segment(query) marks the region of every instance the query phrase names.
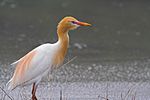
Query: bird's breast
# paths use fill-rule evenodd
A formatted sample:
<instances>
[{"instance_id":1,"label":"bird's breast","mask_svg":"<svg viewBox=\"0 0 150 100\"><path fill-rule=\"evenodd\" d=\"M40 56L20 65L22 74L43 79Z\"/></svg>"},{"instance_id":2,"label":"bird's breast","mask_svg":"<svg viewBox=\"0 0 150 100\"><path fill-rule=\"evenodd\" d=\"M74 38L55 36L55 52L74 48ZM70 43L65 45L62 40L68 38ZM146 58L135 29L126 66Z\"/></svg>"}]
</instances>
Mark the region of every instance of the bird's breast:
<instances>
[{"instance_id":1,"label":"bird's breast","mask_svg":"<svg viewBox=\"0 0 150 100\"><path fill-rule=\"evenodd\" d=\"M54 58L53 63L56 68L60 66L62 64L63 64L64 59L67 52L68 46L68 42L62 42L64 43L60 43L59 46L54 55Z\"/></svg>"}]
</instances>

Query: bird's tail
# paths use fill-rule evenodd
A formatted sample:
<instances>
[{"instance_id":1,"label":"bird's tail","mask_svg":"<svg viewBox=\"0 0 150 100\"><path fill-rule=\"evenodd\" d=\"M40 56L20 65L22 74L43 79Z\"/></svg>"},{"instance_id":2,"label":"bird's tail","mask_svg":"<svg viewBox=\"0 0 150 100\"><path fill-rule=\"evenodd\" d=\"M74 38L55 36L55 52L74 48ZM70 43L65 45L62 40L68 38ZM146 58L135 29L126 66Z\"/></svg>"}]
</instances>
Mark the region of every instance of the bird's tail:
<instances>
[{"instance_id":1,"label":"bird's tail","mask_svg":"<svg viewBox=\"0 0 150 100\"><path fill-rule=\"evenodd\" d=\"M7 90L10 90L11 91L15 88L13 84L12 79L11 78L6 85Z\"/></svg>"}]
</instances>

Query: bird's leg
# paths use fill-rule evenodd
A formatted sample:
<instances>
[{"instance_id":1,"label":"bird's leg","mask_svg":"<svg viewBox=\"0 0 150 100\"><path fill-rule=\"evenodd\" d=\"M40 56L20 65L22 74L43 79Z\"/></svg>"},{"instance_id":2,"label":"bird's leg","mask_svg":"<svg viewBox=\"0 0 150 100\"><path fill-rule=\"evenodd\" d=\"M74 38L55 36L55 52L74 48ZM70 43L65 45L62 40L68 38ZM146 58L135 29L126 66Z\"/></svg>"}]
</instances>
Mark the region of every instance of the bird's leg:
<instances>
[{"instance_id":1,"label":"bird's leg","mask_svg":"<svg viewBox=\"0 0 150 100\"><path fill-rule=\"evenodd\" d=\"M34 82L33 84L32 93L32 100L37 100L35 93L36 93L37 86Z\"/></svg>"}]
</instances>

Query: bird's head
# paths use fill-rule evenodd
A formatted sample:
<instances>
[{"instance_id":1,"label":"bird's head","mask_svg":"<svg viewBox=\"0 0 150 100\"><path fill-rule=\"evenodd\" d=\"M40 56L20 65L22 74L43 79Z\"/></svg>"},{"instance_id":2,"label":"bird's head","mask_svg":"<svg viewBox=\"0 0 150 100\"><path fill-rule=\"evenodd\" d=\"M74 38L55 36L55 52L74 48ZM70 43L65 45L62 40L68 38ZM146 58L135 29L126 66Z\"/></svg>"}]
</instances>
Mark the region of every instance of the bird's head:
<instances>
[{"instance_id":1,"label":"bird's head","mask_svg":"<svg viewBox=\"0 0 150 100\"><path fill-rule=\"evenodd\" d=\"M64 31L74 30L75 29L79 27L80 26L90 26L92 25L84 22L79 21L73 17L69 17L71 16L67 17L66 17L61 20L58 25L58 28Z\"/></svg>"}]
</instances>

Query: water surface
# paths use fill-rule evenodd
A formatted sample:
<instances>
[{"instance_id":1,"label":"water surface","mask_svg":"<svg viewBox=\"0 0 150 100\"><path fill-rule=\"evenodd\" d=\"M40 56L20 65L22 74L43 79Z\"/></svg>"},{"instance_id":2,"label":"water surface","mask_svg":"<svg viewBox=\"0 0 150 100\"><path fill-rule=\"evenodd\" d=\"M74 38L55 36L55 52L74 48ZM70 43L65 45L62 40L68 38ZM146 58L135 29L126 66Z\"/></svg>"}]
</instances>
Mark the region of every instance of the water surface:
<instances>
[{"instance_id":1,"label":"water surface","mask_svg":"<svg viewBox=\"0 0 150 100\"><path fill-rule=\"evenodd\" d=\"M112 0L108 1L104 0L57 0L53 1L47 0L5 0L1 0L0 3L0 66L0 82L2 87L10 78L15 68L10 66L10 64L18 59L37 46L41 44L49 42L53 43L57 41L57 36L56 31L57 23L65 16L73 16L82 21L88 22L92 24L92 27L82 27L77 30L70 32L70 42L69 51L65 61L66 62L73 58L77 56L77 58L65 66L53 72L52 82L60 83L77 82L81 83L102 82L120 82L124 85L124 82L150 82L150 57L149 53L150 49L150 6L150 2L146 0L139 1L139 0L132 1L128 0L122 1ZM47 81L47 78L42 81ZM141 90L143 92L147 90Z\"/></svg>"}]
</instances>

